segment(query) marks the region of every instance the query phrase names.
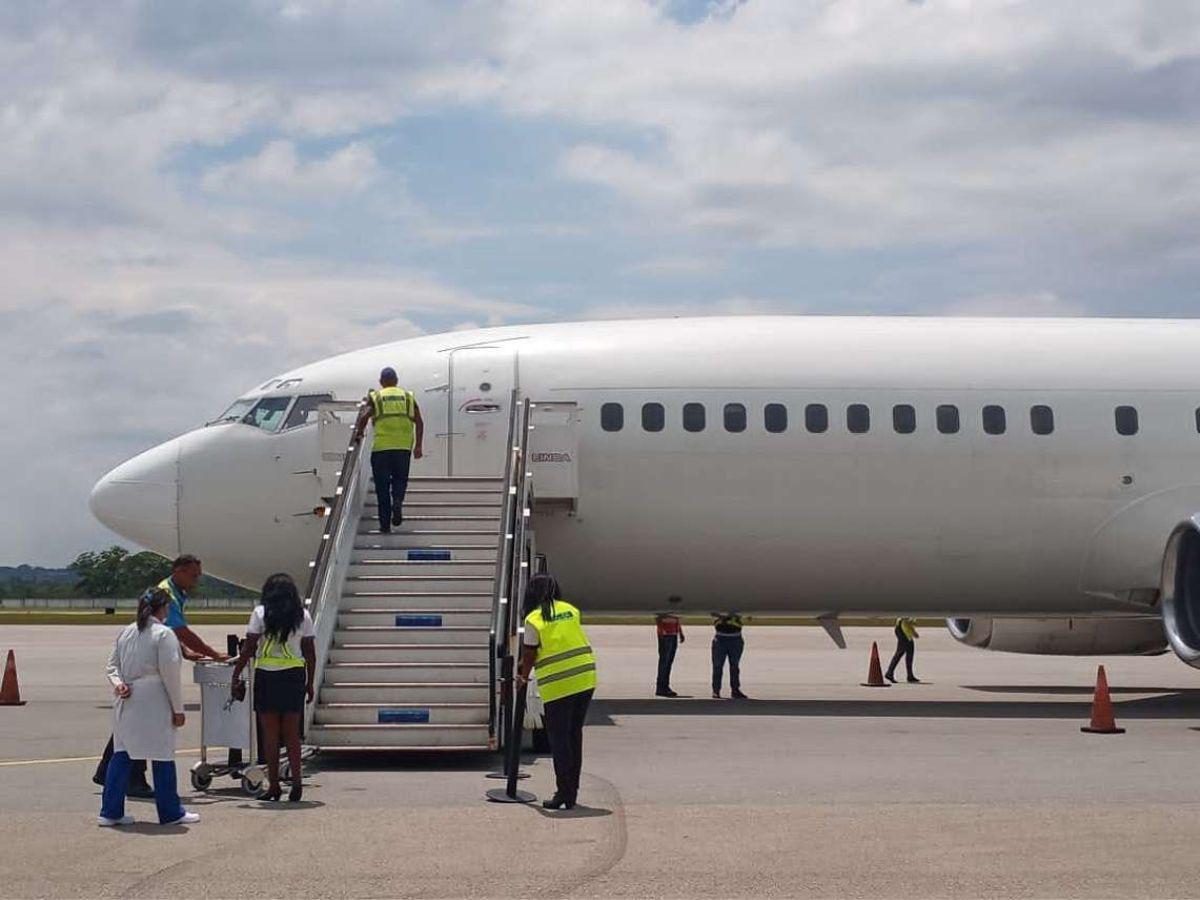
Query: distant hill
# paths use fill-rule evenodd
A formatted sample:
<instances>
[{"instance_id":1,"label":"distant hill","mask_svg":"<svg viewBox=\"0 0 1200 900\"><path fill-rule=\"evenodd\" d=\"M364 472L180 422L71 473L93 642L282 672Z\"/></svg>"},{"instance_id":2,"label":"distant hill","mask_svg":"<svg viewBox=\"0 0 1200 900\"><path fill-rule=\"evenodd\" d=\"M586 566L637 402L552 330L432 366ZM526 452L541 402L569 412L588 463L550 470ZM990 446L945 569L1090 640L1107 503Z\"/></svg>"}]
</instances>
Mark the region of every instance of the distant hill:
<instances>
[{"instance_id":1,"label":"distant hill","mask_svg":"<svg viewBox=\"0 0 1200 900\"><path fill-rule=\"evenodd\" d=\"M70 568L50 568L24 564L16 566L0 566L0 598L71 598L88 596L87 592L79 587L80 573ZM199 597L209 597L250 598L256 595L230 583L205 575L193 595ZM137 592L122 592L134 597ZM153 578L157 580L161 573L154 573Z\"/></svg>"},{"instance_id":2,"label":"distant hill","mask_svg":"<svg viewBox=\"0 0 1200 900\"><path fill-rule=\"evenodd\" d=\"M54 583L73 583L77 578L76 574L68 568L49 568L26 565L17 566L0 566L0 584L7 584L15 582Z\"/></svg>"}]
</instances>

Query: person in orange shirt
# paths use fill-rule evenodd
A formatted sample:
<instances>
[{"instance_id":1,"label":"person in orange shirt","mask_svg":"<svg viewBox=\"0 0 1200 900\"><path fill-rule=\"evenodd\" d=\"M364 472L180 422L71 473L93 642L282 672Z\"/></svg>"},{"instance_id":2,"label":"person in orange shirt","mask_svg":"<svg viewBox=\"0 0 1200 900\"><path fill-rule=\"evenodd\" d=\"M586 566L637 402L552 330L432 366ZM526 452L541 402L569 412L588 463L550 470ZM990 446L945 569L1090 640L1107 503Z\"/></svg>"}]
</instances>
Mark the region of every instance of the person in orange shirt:
<instances>
[{"instance_id":1,"label":"person in orange shirt","mask_svg":"<svg viewBox=\"0 0 1200 900\"><path fill-rule=\"evenodd\" d=\"M656 696L673 698L679 695L670 688L670 674L678 647L685 639L680 618L674 615L665 613L656 615L656 627L658 643L658 664Z\"/></svg>"}]
</instances>

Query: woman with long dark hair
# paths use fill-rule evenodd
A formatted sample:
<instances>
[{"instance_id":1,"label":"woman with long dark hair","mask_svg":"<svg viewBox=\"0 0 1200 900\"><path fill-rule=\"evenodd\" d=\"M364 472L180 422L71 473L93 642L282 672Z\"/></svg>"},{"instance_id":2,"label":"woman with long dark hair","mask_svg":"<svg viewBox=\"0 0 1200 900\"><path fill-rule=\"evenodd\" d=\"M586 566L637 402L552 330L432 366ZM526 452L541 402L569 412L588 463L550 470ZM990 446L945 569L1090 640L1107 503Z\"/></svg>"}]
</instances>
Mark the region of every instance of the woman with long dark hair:
<instances>
[{"instance_id":1,"label":"woman with long dark hair","mask_svg":"<svg viewBox=\"0 0 1200 900\"><path fill-rule=\"evenodd\" d=\"M577 801L582 765L582 732L589 704L596 686L596 668L594 655L581 625L580 611L562 598L558 582L548 574L540 574L531 578L524 597L525 627L522 656L517 677L518 688L525 687L531 672L536 667L538 689L544 703L544 721L552 752L556 781L556 792L552 798L543 802L546 809L573 808Z\"/></svg>"},{"instance_id":2,"label":"woman with long dark hair","mask_svg":"<svg viewBox=\"0 0 1200 900\"><path fill-rule=\"evenodd\" d=\"M113 715L113 736L114 752L106 773L101 811L97 822L102 826L130 825L134 821L124 810L132 759L151 760L157 811L160 824L191 824L199 821L199 816L184 809L178 795L175 762L175 731L185 724L180 674L181 660L179 642L173 630L163 625L172 597L163 589L153 588L146 591L139 600L135 621L126 627L118 637L108 662L107 676L116 697Z\"/></svg>"},{"instance_id":3,"label":"woman with long dark hair","mask_svg":"<svg viewBox=\"0 0 1200 900\"><path fill-rule=\"evenodd\" d=\"M262 744L268 766L269 788L263 799L273 801L281 798L279 771L279 748L281 737L287 749L292 778L289 801L298 801L302 798L300 720L306 702L312 702L314 695L314 678L316 665L313 621L301 602L294 580L284 572L269 576L262 589L261 602L254 610L249 622L246 639L234 669L233 680L238 681L244 667L253 659L255 668L254 705L261 726Z\"/></svg>"}]
</instances>

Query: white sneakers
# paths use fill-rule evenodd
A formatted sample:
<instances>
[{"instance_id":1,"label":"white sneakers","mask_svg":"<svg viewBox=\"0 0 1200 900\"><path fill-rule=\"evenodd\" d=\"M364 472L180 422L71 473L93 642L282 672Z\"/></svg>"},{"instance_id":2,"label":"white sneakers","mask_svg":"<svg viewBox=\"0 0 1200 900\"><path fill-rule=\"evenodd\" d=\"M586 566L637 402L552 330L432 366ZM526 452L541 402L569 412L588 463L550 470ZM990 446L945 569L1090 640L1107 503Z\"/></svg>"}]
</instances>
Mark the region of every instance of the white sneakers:
<instances>
[{"instance_id":1,"label":"white sneakers","mask_svg":"<svg viewBox=\"0 0 1200 900\"><path fill-rule=\"evenodd\" d=\"M195 813L185 811L183 816L171 822L163 823L167 825L176 825L181 824L186 825L198 823L200 820L200 816Z\"/></svg>"},{"instance_id":2,"label":"white sneakers","mask_svg":"<svg viewBox=\"0 0 1200 900\"><path fill-rule=\"evenodd\" d=\"M102 816L97 816L97 824L101 827L125 826L134 824L135 820L131 815L126 815L119 819L113 819Z\"/></svg>"}]
</instances>

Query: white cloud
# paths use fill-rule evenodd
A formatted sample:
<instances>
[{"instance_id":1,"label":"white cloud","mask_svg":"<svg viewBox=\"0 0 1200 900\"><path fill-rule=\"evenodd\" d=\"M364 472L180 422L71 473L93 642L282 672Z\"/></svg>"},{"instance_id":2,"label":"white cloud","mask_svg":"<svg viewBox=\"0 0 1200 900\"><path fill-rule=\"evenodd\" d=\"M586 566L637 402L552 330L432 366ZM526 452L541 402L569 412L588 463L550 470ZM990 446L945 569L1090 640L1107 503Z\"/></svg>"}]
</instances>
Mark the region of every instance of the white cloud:
<instances>
[{"instance_id":1,"label":"white cloud","mask_svg":"<svg viewBox=\"0 0 1200 900\"><path fill-rule=\"evenodd\" d=\"M290 199L313 197L319 198L358 193L364 190L379 176L379 164L373 149L362 142L351 142L324 157L305 161L301 161L294 141L276 140L265 145L258 154L238 161L208 168L201 180L204 189L216 193L253 196L265 193Z\"/></svg>"},{"instance_id":2,"label":"white cloud","mask_svg":"<svg viewBox=\"0 0 1200 900\"><path fill-rule=\"evenodd\" d=\"M658 256L627 266L624 271L629 274L657 279L669 280L674 279L687 280L699 278L720 271L726 264L717 256Z\"/></svg>"},{"instance_id":3,"label":"white cloud","mask_svg":"<svg viewBox=\"0 0 1200 900\"><path fill-rule=\"evenodd\" d=\"M1081 304L1064 299L1052 291L1044 290L1022 294L992 294L969 297L951 303L939 311L947 315L962 316L1070 317L1086 315L1088 310Z\"/></svg>"}]
</instances>

